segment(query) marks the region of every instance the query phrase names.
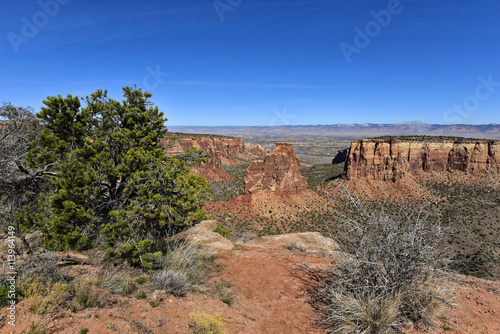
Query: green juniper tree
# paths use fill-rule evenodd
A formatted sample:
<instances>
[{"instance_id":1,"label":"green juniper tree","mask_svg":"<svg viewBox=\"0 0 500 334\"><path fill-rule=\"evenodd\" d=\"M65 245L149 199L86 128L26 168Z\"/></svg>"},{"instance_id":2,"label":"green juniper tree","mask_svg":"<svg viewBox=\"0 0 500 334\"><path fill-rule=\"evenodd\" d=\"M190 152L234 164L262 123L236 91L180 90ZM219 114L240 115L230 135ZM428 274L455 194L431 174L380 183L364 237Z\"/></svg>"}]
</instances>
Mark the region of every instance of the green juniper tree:
<instances>
[{"instance_id":1,"label":"green juniper tree","mask_svg":"<svg viewBox=\"0 0 500 334\"><path fill-rule=\"evenodd\" d=\"M54 250L83 249L92 248L102 235L109 248L108 257L122 257L150 268L152 259L160 255L165 238L203 219L206 214L200 209L209 191L209 186L203 177L189 174L190 167L206 158L201 151L189 150L184 157L165 158L165 136L167 132L164 115L149 100L152 95L137 88L124 87L124 100L120 102L108 97L106 91L99 90L84 99L86 106L82 107L78 97L48 97L38 116L46 128L42 133L37 145L33 145L27 157L29 166L51 170L46 174L52 191L40 196L37 215L28 210L21 216L25 225L34 225L44 232L44 246Z\"/></svg>"}]
</instances>

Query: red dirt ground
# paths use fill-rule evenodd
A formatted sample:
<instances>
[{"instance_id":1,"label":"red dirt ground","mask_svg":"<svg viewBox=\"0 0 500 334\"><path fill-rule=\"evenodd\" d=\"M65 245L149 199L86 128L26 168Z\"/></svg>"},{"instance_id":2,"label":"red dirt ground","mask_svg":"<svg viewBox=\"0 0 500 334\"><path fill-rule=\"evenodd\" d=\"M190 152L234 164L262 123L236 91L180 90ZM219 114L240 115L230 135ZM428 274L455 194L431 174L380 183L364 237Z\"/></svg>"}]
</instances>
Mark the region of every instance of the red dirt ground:
<instances>
[{"instance_id":1,"label":"red dirt ground","mask_svg":"<svg viewBox=\"0 0 500 334\"><path fill-rule=\"evenodd\" d=\"M238 247L232 251L220 253L216 262L222 269L213 282L225 282L226 289L232 297L232 306L224 304L220 295L189 294L185 297L177 298L160 293L149 293L146 300L133 297L115 297L109 307L100 309L96 308L85 309L75 314L67 310L43 316L34 315L27 312L28 300L23 300L18 306L16 327L5 324L0 328L0 333L25 333L32 323L44 325L48 329L47 333L79 333L81 329L88 328L90 333L188 333L189 313L195 310L208 313L220 313L226 326L226 333L325 333L313 321L314 315L305 295L302 283L291 273L298 263L322 264L330 262L327 258L317 255L285 250L274 250L242 247ZM446 318L438 329L430 333L450 333L463 334L467 333L490 334L500 334L500 283L460 276L451 276L449 286L456 289L453 294L459 305L450 308L443 314ZM155 301L159 307L152 308L148 302ZM419 334L423 332L408 330L408 334ZM452 329L446 331L441 327L445 324ZM5 314L7 309L3 308L1 313Z\"/></svg>"}]
</instances>

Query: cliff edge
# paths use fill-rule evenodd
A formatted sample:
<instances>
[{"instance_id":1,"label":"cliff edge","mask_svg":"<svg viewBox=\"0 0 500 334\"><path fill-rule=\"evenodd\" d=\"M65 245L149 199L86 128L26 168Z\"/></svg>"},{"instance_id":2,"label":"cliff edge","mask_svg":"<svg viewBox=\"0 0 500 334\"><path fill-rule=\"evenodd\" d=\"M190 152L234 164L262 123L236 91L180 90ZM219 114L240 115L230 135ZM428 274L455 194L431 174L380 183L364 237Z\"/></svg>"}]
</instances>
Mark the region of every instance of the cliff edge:
<instances>
[{"instance_id":1,"label":"cliff edge","mask_svg":"<svg viewBox=\"0 0 500 334\"><path fill-rule=\"evenodd\" d=\"M393 138L391 139L366 139L352 142L347 154L345 169L345 177L349 179L364 178L394 182L402 178L407 174L411 174L420 171L428 172L435 171L459 171L467 173L479 173L484 171L496 173L500 173L500 143L496 141L445 141L441 142L421 141L403 141Z\"/></svg>"}]
</instances>

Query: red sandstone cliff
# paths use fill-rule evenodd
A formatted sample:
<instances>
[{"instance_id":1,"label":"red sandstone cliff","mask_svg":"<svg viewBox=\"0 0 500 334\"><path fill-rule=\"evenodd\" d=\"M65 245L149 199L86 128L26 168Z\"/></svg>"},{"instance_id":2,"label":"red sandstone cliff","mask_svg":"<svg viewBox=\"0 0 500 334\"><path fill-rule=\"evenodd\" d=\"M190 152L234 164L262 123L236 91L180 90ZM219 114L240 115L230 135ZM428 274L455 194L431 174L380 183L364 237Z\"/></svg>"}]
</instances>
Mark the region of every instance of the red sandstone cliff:
<instances>
[{"instance_id":1,"label":"red sandstone cliff","mask_svg":"<svg viewBox=\"0 0 500 334\"><path fill-rule=\"evenodd\" d=\"M362 178L397 181L407 174L419 171L460 171L468 173L477 173L483 171L488 171L496 173L500 173L500 143L495 141L455 142L415 142L399 141L395 139L385 140L378 140L366 140L354 141L349 148L345 166L345 176L349 179Z\"/></svg>"},{"instance_id":2,"label":"red sandstone cliff","mask_svg":"<svg viewBox=\"0 0 500 334\"><path fill-rule=\"evenodd\" d=\"M251 163L247 171L244 183L243 193L249 194L264 190L270 191L281 194L285 194L298 193L307 189L307 180L301 175L299 167L300 162L299 159L294 151L291 143L277 143L276 148L265 156L264 161L255 161Z\"/></svg>"},{"instance_id":3,"label":"red sandstone cliff","mask_svg":"<svg viewBox=\"0 0 500 334\"><path fill-rule=\"evenodd\" d=\"M236 158L248 160L260 157L264 157L268 151L263 149L259 144L245 144L241 138L219 137L210 137L196 136L194 137L182 137L174 142L167 152L167 156L175 156L180 154L191 147L202 150L211 154L211 157L206 164L198 167L193 171L197 174L201 174L209 178L227 178L226 173L222 169L223 164L235 165L240 164Z\"/></svg>"}]
</instances>

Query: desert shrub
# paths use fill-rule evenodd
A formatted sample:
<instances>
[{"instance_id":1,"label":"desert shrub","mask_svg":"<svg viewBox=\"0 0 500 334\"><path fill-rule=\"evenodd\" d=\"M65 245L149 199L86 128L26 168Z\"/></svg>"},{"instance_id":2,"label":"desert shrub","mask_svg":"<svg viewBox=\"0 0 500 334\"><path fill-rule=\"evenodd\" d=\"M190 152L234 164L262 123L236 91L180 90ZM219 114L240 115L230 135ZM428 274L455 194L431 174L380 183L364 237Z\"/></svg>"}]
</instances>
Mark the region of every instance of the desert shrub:
<instances>
[{"instance_id":1,"label":"desert shrub","mask_svg":"<svg viewBox=\"0 0 500 334\"><path fill-rule=\"evenodd\" d=\"M10 287L7 285L3 285L5 286L0 286L0 308L5 306L9 305L9 301L8 294L9 296Z\"/></svg>"},{"instance_id":2,"label":"desert shrub","mask_svg":"<svg viewBox=\"0 0 500 334\"><path fill-rule=\"evenodd\" d=\"M292 241L290 242L288 242L287 245L283 246L287 249L293 251L305 252L307 250L305 246L299 243Z\"/></svg>"},{"instance_id":3,"label":"desert shrub","mask_svg":"<svg viewBox=\"0 0 500 334\"><path fill-rule=\"evenodd\" d=\"M227 229L223 228L220 223L217 223L217 226L214 232L219 234L224 237L224 238L229 239L230 233Z\"/></svg>"},{"instance_id":4,"label":"desert shrub","mask_svg":"<svg viewBox=\"0 0 500 334\"><path fill-rule=\"evenodd\" d=\"M147 295L145 291L142 290L140 291L136 294L136 298L139 299L146 299Z\"/></svg>"},{"instance_id":5,"label":"desert shrub","mask_svg":"<svg viewBox=\"0 0 500 334\"><path fill-rule=\"evenodd\" d=\"M347 192L350 200L356 211L348 216L344 216L344 230L349 232L343 235L339 243L345 252L343 259L337 260L329 266L316 268L303 266L309 286L310 302L319 314L319 321L331 329L333 333L387 333L396 332L401 325L410 323L416 326L434 326L440 310L448 302L445 291L440 284L440 275L438 269L445 267L449 260L445 252L440 248L450 229L445 228L422 208L416 210L406 205L400 206L397 211L386 211L382 205L369 208L364 200Z\"/></svg>"},{"instance_id":6,"label":"desert shrub","mask_svg":"<svg viewBox=\"0 0 500 334\"><path fill-rule=\"evenodd\" d=\"M384 332L396 322L398 317L398 312L401 302L398 295L389 293L383 294L375 292L357 291L347 288L334 286L328 291L329 297L328 314L324 321L327 323L335 326L335 331L339 333L379 333Z\"/></svg>"},{"instance_id":7,"label":"desert shrub","mask_svg":"<svg viewBox=\"0 0 500 334\"><path fill-rule=\"evenodd\" d=\"M62 304L67 300L69 296L66 290L68 284L60 282L53 283L49 282L45 282L41 279L31 279L28 281L23 281L23 296L30 298L30 302L29 311L34 314L44 315L63 305Z\"/></svg>"},{"instance_id":8,"label":"desert shrub","mask_svg":"<svg viewBox=\"0 0 500 334\"><path fill-rule=\"evenodd\" d=\"M208 262L213 258L213 254L199 246L193 243L179 242L170 242L166 249L165 255L160 260L160 266L165 270L169 271L169 270L181 272L187 275L189 281L194 284L201 282L206 278L207 272Z\"/></svg>"},{"instance_id":9,"label":"desert shrub","mask_svg":"<svg viewBox=\"0 0 500 334\"><path fill-rule=\"evenodd\" d=\"M131 267L125 267L125 269L120 267L114 267L108 264L101 266L96 268L91 272L87 274L93 285L101 289L108 291L113 294L127 296L135 292L137 288L135 282L132 278L130 274Z\"/></svg>"},{"instance_id":10,"label":"desert shrub","mask_svg":"<svg viewBox=\"0 0 500 334\"><path fill-rule=\"evenodd\" d=\"M47 329L46 329L41 325L35 325L33 322L30 326L30 327L29 331L25 332L28 334L45 334L47 333Z\"/></svg>"},{"instance_id":11,"label":"desert shrub","mask_svg":"<svg viewBox=\"0 0 500 334\"><path fill-rule=\"evenodd\" d=\"M58 264L59 260L53 252L48 252L29 256L24 260L19 262L18 271L21 281L28 281L31 279L41 279L44 283L53 282L66 282L67 278L59 270Z\"/></svg>"},{"instance_id":12,"label":"desert shrub","mask_svg":"<svg viewBox=\"0 0 500 334\"><path fill-rule=\"evenodd\" d=\"M190 314L191 320L189 326L189 333L196 334L223 334L227 333L224 330L225 325L222 321L221 314L214 314L214 315L203 313L198 312L194 312Z\"/></svg>"},{"instance_id":13,"label":"desert shrub","mask_svg":"<svg viewBox=\"0 0 500 334\"><path fill-rule=\"evenodd\" d=\"M140 276L137 280L136 278L136 283L140 285L144 284L147 280L147 278L143 276Z\"/></svg>"},{"instance_id":14,"label":"desert shrub","mask_svg":"<svg viewBox=\"0 0 500 334\"><path fill-rule=\"evenodd\" d=\"M81 277L71 282L68 289L73 296L75 301L83 308L89 308L100 305L99 296L100 292L96 286L94 280L90 277Z\"/></svg>"},{"instance_id":15,"label":"desert shrub","mask_svg":"<svg viewBox=\"0 0 500 334\"><path fill-rule=\"evenodd\" d=\"M168 270L163 270L159 272L154 275L152 283L154 288L160 290L165 290L171 293L176 296L182 296L188 293L190 289L191 285L189 280L189 276L185 272L177 270L172 269Z\"/></svg>"}]
</instances>

